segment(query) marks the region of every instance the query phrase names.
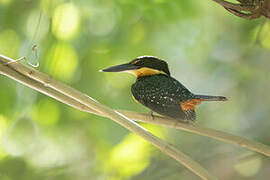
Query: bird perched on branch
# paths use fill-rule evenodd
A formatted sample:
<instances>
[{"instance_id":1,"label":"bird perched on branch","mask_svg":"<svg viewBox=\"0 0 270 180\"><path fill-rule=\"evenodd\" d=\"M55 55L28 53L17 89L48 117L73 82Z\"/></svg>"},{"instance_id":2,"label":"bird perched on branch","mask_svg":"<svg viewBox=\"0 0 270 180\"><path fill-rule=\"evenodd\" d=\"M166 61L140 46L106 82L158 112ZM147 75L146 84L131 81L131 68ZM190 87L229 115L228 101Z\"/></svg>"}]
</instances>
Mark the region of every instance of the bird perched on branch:
<instances>
[{"instance_id":1,"label":"bird perched on branch","mask_svg":"<svg viewBox=\"0 0 270 180\"><path fill-rule=\"evenodd\" d=\"M171 76L166 62L156 57L150 56L142 56L135 59L128 63L123 64L114 66L100 70L103 72L126 72L134 74L137 78L135 83L131 87L132 94L135 101L139 102L153 111L165 116L178 119L187 121L196 119L195 107L203 101L225 101L228 99L222 96L218 96L198 95L191 92L186 88L178 81Z\"/></svg>"}]
</instances>

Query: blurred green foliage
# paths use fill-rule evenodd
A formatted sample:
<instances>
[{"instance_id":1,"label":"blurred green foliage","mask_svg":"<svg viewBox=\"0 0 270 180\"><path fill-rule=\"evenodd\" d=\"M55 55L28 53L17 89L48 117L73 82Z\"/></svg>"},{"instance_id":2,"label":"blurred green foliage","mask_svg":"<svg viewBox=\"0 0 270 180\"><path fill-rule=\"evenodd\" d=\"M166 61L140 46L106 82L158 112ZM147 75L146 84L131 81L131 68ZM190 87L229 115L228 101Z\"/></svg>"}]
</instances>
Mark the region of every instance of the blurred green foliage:
<instances>
[{"instance_id":1,"label":"blurred green foliage","mask_svg":"<svg viewBox=\"0 0 270 180\"><path fill-rule=\"evenodd\" d=\"M155 55L168 61L173 76L196 93L226 96L231 100L225 103L205 103L198 107L198 124L240 135L270 145L269 123L270 109L270 69L270 22L263 19L249 21L233 16L212 1L180 0L135 0L79 0L75 1L59 0L0 0L0 53L15 59L24 56L33 64L40 62L39 70L69 84L79 90L88 94L106 105L116 109L125 109L143 112L149 111L131 99L130 86L134 81L134 77L124 74L101 73L97 70L108 66L125 62L142 55ZM0 154L0 180L61 179L108 179L112 180L137 179L155 180L196 179L199 178L140 138L110 120L80 112L21 85L7 78L0 76L0 135L1 139ZM150 131L176 146L199 162L211 172L221 179L264 179L269 176L270 160L260 155L250 153L243 149L204 137L172 129L142 124ZM38 45L37 51L32 50L32 45Z\"/></svg>"}]
</instances>

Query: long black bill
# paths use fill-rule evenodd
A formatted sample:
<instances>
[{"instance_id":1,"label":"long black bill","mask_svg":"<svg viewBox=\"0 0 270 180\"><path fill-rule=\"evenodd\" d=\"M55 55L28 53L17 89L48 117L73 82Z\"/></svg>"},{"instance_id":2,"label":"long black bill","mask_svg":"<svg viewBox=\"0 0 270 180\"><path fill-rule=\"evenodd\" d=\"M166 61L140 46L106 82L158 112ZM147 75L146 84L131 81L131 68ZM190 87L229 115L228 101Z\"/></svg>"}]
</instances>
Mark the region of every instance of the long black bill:
<instances>
[{"instance_id":1,"label":"long black bill","mask_svg":"<svg viewBox=\"0 0 270 180\"><path fill-rule=\"evenodd\" d=\"M129 63L125 63L127 64L123 64L114 66L107 68L101 70L101 72L118 72L130 70L138 69L139 67Z\"/></svg>"}]
</instances>

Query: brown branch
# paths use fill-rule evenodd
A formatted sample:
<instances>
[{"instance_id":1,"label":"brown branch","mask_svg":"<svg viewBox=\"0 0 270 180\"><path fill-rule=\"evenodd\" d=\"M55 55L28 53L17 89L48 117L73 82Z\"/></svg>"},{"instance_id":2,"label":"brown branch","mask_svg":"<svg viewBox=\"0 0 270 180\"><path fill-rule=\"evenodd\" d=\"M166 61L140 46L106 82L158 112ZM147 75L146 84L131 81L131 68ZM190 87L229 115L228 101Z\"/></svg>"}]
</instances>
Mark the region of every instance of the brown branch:
<instances>
[{"instance_id":1,"label":"brown branch","mask_svg":"<svg viewBox=\"0 0 270 180\"><path fill-rule=\"evenodd\" d=\"M266 18L270 18L270 1L268 0L238 0L239 3L237 4L229 2L225 0L212 0L215 2L219 4L224 7L227 11L239 17L247 19L255 19L261 17L261 16L265 16Z\"/></svg>"},{"instance_id":2,"label":"brown branch","mask_svg":"<svg viewBox=\"0 0 270 180\"><path fill-rule=\"evenodd\" d=\"M86 95L62 83L55 80L43 73L24 65L4 56L0 55L0 73L17 81L27 86L45 94L71 106L80 110L97 114L107 117L113 120L121 125L126 128L140 136L158 148L163 152L173 158L203 179L217 179L202 167L195 161L185 154L178 150L173 146L162 140L158 138L142 127L117 111L111 109L99 103L93 99Z\"/></svg>"},{"instance_id":3,"label":"brown branch","mask_svg":"<svg viewBox=\"0 0 270 180\"><path fill-rule=\"evenodd\" d=\"M236 9L240 11L250 11L254 10L255 7L249 4L248 5L240 4L235 4L227 1L221 0L212 0L224 7L231 9Z\"/></svg>"}]
</instances>

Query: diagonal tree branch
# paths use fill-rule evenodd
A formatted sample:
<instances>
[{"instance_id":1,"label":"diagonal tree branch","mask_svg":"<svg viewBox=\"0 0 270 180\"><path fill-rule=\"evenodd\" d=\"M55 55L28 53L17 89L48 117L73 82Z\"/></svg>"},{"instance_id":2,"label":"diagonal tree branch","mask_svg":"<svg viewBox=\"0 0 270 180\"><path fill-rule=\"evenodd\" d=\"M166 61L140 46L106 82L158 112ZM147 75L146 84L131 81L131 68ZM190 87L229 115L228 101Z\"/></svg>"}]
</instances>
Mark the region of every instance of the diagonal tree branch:
<instances>
[{"instance_id":1,"label":"diagonal tree branch","mask_svg":"<svg viewBox=\"0 0 270 180\"><path fill-rule=\"evenodd\" d=\"M122 114L115 110L113 110L99 103L93 99L68 86L53 79L46 75L13 60L4 56L0 55L0 73L17 81L27 86L45 94L71 106L81 110L101 115L107 117L111 119L133 132L140 136L161 150L161 151L170 156L186 167L194 173L203 179L213 180L217 178L212 175L199 164L191 158L185 154L178 150L173 146L155 136L145 129ZM26 71L21 71L24 69ZM61 88L63 91L62 93Z\"/></svg>"},{"instance_id":2,"label":"diagonal tree branch","mask_svg":"<svg viewBox=\"0 0 270 180\"><path fill-rule=\"evenodd\" d=\"M36 70L24 65L20 63L12 63L8 65L10 70L11 68L13 74L10 75L11 72L4 74L7 76L24 84L36 90L60 101L73 107L83 111L106 117L105 115L96 111L90 107L88 107L84 100L89 98L88 96L83 94L76 90L60 82L53 79L49 76ZM270 147L261 143L245 138L220 131L208 128L204 128L193 124L181 123L180 121L173 119L158 116L154 116L154 120L150 114L140 113L122 110L117 110L126 116L131 119L148 123L151 123L177 129L183 130L212 138L246 148L253 151L263 154L270 157ZM15 61L11 59L0 55L0 64ZM0 73L6 72L0 69ZM23 80L17 78L22 76ZM18 79L14 79L15 77Z\"/></svg>"}]
</instances>

